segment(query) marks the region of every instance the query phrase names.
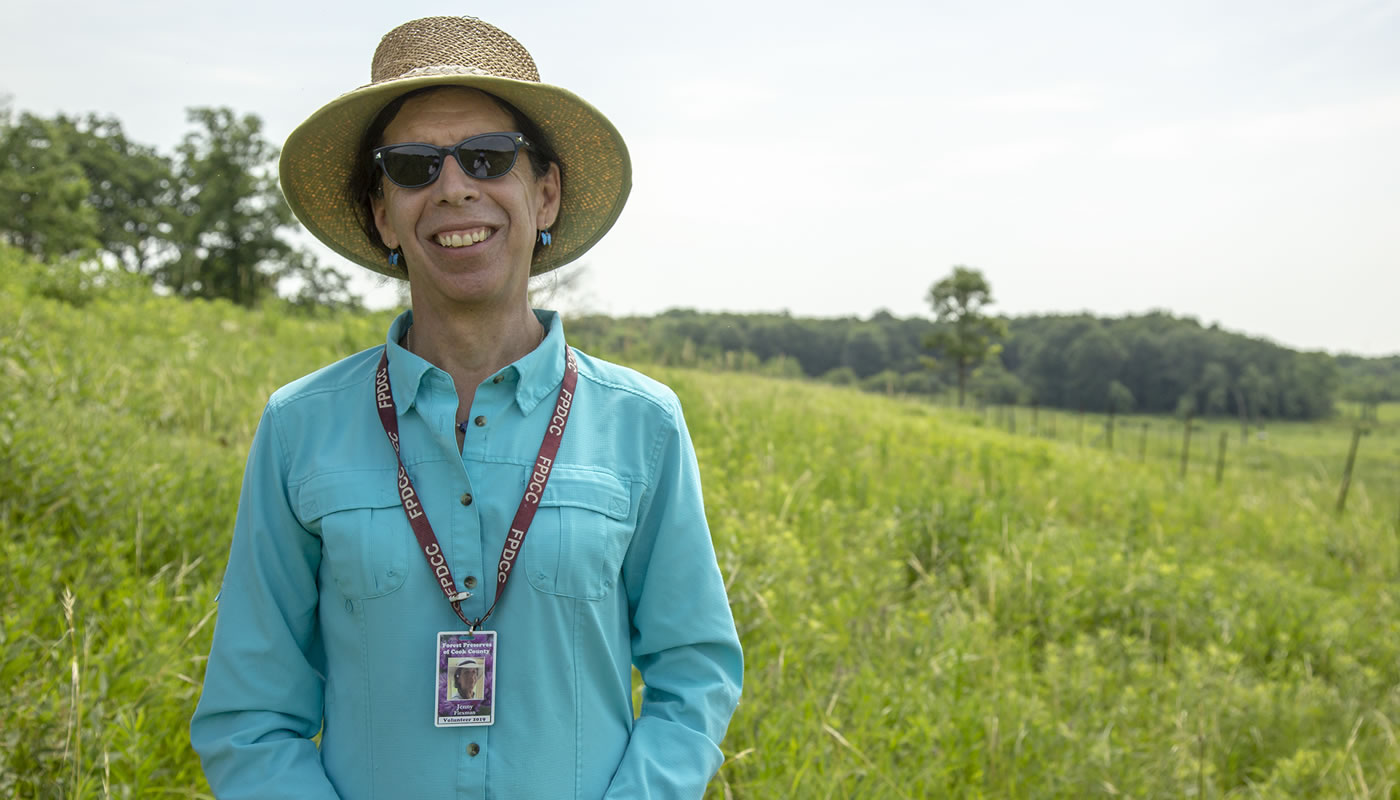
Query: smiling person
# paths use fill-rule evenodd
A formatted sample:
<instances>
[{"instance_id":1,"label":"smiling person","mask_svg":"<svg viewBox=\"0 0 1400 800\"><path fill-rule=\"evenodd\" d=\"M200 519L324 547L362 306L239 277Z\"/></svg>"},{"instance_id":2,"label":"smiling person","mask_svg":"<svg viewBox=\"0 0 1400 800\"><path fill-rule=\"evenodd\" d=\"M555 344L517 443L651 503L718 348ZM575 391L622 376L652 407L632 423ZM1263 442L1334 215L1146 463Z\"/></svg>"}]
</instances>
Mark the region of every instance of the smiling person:
<instances>
[{"instance_id":1,"label":"smiling person","mask_svg":"<svg viewBox=\"0 0 1400 800\"><path fill-rule=\"evenodd\" d=\"M568 347L559 315L528 306L528 279L579 258L614 224L630 189L630 161L619 132L600 112L566 89L540 83L532 57L509 35L474 18L435 17L407 23L384 36L372 62L371 82L326 104L291 134L281 155L281 181L289 203L309 231L350 261L409 282L412 307L391 324L385 342L278 389L266 406L248 460L203 690L190 735L215 795L221 798L699 798L724 759L719 746L741 692L742 654L704 515L697 463L677 399L664 385ZM469 698L448 668L466 660L479 665ZM645 683L638 715L632 705L632 667Z\"/></svg>"}]
</instances>

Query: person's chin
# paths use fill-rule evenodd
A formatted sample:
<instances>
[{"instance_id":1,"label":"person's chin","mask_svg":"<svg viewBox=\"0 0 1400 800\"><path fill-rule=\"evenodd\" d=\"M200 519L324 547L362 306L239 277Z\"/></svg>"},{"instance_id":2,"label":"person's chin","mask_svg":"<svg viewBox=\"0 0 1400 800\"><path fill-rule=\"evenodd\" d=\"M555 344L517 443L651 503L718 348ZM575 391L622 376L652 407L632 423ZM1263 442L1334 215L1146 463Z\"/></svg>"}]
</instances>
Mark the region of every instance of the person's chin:
<instances>
[{"instance_id":1,"label":"person's chin","mask_svg":"<svg viewBox=\"0 0 1400 800\"><path fill-rule=\"evenodd\" d=\"M475 305L495 303L510 299L518 290L504 266L498 262L478 263L465 264L455 269L451 267L434 269L432 275L423 275L414 291L426 289L443 301L453 304ZM527 276L520 283L528 284ZM528 275L528 267L521 272Z\"/></svg>"}]
</instances>

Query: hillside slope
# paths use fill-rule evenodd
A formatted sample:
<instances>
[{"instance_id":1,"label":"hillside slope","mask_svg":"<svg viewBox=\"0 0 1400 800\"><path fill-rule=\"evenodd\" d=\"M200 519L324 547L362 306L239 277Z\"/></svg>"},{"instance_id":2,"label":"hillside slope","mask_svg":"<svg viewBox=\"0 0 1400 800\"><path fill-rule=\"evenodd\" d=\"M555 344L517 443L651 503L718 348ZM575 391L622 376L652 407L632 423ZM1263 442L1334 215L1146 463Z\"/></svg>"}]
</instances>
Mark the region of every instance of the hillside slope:
<instances>
[{"instance_id":1,"label":"hillside slope","mask_svg":"<svg viewBox=\"0 0 1400 800\"><path fill-rule=\"evenodd\" d=\"M701 461L710 521L747 655L746 692L724 748L730 758L710 788L713 797L1400 797L1400 560L1391 507L1358 500L1343 518L1329 512L1334 485L1306 468L1232 472L1218 489L1206 469L1179 480L1160 464L987 429L977 419L923 405L811 384L659 369L682 398ZM263 402L273 388L326 362L381 341L387 315L314 319L154 297L142 289L56 289L42 268L0 251L0 539L5 549L0 575L0 795L32 797L208 796L185 731L198 691L246 448Z\"/></svg>"}]
</instances>

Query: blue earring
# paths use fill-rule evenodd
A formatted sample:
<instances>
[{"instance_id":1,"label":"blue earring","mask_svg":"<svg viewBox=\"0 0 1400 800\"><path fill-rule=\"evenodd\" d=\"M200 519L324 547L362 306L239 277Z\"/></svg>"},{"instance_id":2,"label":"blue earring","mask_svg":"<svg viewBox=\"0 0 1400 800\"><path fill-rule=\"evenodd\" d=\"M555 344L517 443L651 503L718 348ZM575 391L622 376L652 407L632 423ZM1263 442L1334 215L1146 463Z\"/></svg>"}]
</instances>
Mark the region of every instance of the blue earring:
<instances>
[{"instance_id":1,"label":"blue earring","mask_svg":"<svg viewBox=\"0 0 1400 800\"><path fill-rule=\"evenodd\" d=\"M401 251L396 249L390 252L388 260L389 265L394 266L398 266L401 258Z\"/></svg>"},{"instance_id":2,"label":"blue earring","mask_svg":"<svg viewBox=\"0 0 1400 800\"><path fill-rule=\"evenodd\" d=\"M543 246L549 246L553 238L547 228L543 230L539 231L539 243Z\"/></svg>"}]
</instances>

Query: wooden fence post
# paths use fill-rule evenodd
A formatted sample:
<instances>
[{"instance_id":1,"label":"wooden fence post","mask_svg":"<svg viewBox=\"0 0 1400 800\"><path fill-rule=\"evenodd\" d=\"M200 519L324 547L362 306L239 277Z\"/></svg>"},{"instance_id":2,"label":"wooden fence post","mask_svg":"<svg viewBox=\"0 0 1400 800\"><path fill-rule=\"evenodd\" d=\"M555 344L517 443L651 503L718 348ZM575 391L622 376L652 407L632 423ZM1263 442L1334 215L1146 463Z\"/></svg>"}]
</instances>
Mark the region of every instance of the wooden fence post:
<instances>
[{"instance_id":1,"label":"wooden fence post","mask_svg":"<svg viewBox=\"0 0 1400 800\"><path fill-rule=\"evenodd\" d=\"M1357 453L1360 439L1365 432L1361 423L1359 421L1354 429L1349 451L1343 472L1342 481L1336 506L1336 512L1341 515L1344 511L1355 460Z\"/></svg>"},{"instance_id":2,"label":"wooden fence post","mask_svg":"<svg viewBox=\"0 0 1400 800\"><path fill-rule=\"evenodd\" d=\"M1215 477L1217 486L1221 485L1225 468L1227 444L1229 435L1227 431L1221 431L1219 439L1218 454L1218 458Z\"/></svg>"}]
</instances>

